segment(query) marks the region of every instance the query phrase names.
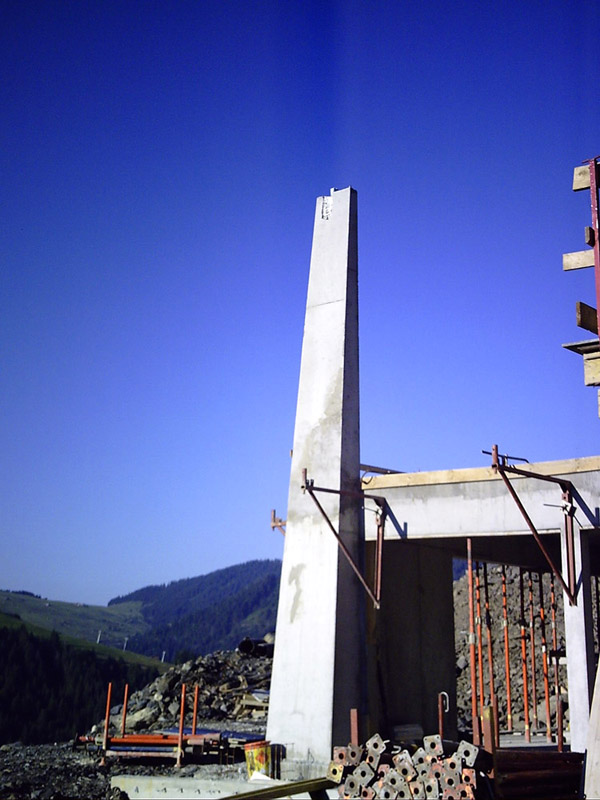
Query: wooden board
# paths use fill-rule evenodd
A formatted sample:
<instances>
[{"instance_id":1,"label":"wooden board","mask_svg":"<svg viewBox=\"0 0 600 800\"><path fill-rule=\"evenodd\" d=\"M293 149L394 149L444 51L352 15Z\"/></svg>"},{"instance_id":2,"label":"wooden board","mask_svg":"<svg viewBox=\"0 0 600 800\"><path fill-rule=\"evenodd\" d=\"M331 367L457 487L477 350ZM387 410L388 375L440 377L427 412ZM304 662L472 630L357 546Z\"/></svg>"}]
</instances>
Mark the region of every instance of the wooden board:
<instances>
[{"instance_id":1,"label":"wooden board","mask_svg":"<svg viewBox=\"0 0 600 800\"><path fill-rule=\"evenodd\" d=\"M579 251L563 254L563 271L572 270L590 267L594 267L594 252L593 248L588 250Z\"/></svg>"},{"instance_id":2,"label":"wooden board","mask_svg":"<svg viewBox=\"0 0 600 800\"><path fill-rule=\"evenodd\" d=\"M586 386L600 386L600 354L588 354L584 356L584 382Z\"/></svg>"},{"instance_id":3,"label":"wooden board","mask_svg":"<svg viewBox=\"0 0 600 800\"><path fill-rule=\"evenodd\" d=\"M590 180L589 165L574 168L573 181L573 185L572 187L573 191L579 191L590 188Z\"/></svg>"},{"instance_id":4,"label":"wooden board","mask_svg":"<svg viewBox=\"0 0 600 800\"><path fill-rule=\"evenodd\" d=\"M582 302L577 301L576 306L576 322L577 326L593 333L598 334L598 330L597 313L596 309Z\"/></svg>"}]
</instances>

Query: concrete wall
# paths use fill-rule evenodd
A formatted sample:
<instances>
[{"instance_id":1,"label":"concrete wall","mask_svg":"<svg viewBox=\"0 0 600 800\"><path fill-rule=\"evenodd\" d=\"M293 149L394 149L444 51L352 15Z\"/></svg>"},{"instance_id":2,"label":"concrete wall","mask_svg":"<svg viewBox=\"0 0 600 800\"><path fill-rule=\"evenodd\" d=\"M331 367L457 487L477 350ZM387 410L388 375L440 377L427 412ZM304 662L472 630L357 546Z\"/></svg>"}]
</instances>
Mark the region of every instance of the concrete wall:
<instances>
[{"instance_id":1,"label":"concrete wall","mask_svg":"<svg viewBox=\"0 0 600 800\"><path fill-rule=\"evenodd\" d=\"M381 610L369 610L369 693L370 733L377 731L391 737L395 725L420 723L426 735L438 731L438 692L447 691L451 708L445 722L445 736L456 736L456 676L455 669L452 555L439 548L396 542L386 542L384 550ZM370 559L372 563L374 548L370 547Z\"/></svg>"},{"instance_id":2,"label":"concrete wall","mask_svg":"<svg viewBox=\"0 0 600 800\"><path fill-rule=\"evenodd\" d=\"M419 554L426 543L439 544L455 541L463 551L466 537L473 537L476 559L529 566L535 559L544 570L548 567L521 513L500 477L487 468L378 476L362 481L366 492L386 497L392 510L386 526L385 570L392 571L389 581L397 590L400 616L396 623L385 626L385 646L394 653L394 670L405 680L420 668L427 674L427 660L419 664L416 654L421 646L422 634L418 626L411 627L411 615L420 615L431 592L420 588L430 579L432 598L445 590L432 579L438 569L431 559L432 573L424 572L421 586L415 586L415 576L422 574L426 558L412 556L412 547L419 542ZM591 457L566 461L526 465L527 471L567 479L574 485L575 525L575 561L578 601L572 606L564 595L571 747L582 752L586 744L592 686L594 681L593 638L590 599L590 543L599 535L600 457ZM562 494L559 485L531 478L508 476L538 532L542 535L556 567L567 575L564 538L565 517L561 508ZM444 658L445 649L453 653L454 644L444 640L446 621L432 633L430 656ZM415 704L428 701L432 687L419 685L418 696L403 707L416 714ZM365 514L367 540L372 541L376 535L373 513ZM395 545L393 566L387 540ZM444 619L444 605L438 602L438 608ZM405 608L410 609L408 619L401 614ZM441 669L440 678L450 674ZM375 508L370 500L367 507Z\"/></svg>"}]
</instances>

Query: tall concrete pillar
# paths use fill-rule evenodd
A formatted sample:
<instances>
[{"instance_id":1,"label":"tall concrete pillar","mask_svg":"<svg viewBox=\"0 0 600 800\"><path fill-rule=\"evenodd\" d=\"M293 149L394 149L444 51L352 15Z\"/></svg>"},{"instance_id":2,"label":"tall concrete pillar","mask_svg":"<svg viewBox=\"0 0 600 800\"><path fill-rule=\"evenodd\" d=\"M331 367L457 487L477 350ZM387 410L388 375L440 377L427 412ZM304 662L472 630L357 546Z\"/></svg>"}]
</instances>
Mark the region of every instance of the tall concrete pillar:
<instances>
[{"instance_id":1,"label":"tall concrete pillar","mask_svg":"<svg viewBox=\"0 0 600 800\"><path fill-rule=\"evenodd\" d=\"M595 674L594 663L594 645L591 603L588 532L582 531L575 519L573 520L574 532L575 569L577 592L577 605L571 606L567 597L563 592L568 687L569 719L572 751L584 752L586 747L591 701ZM567 575L566 544L564 531L561 537L562 565L562 574Z\"/></svg>"},{"instance_id":2,"label":"tall concrete pillar","mask_svg":"<svg viewBox=\"0 0 600 800\"><path fill-rule=\"evenodd\" d=\"M357 205L355 189L347 188L317 199L303 342L283 560L267 730L267 739L286 745L288 759L306 763L303 772L307 777L311 767L329 763L333 745L349 742L349 711L363 703L364 660L363 590L339 548L335 538L310 495L301 491L303 468L318 486L339 490L359 491L360 460L359 451L358 293L357 268ZM363 558L362 511L358 500L334 494L318 494L318 499L358 564Z\"/></svg>"}]
</instances>

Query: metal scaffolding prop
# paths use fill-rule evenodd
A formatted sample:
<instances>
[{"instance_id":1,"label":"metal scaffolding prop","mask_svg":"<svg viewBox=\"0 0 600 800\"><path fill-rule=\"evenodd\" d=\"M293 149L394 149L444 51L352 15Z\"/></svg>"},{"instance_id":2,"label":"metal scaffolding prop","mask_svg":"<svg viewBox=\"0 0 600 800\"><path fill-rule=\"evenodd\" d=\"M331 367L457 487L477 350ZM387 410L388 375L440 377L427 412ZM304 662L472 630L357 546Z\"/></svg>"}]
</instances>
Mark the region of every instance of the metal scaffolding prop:
<instances>
[{"instance_id":1,"label":"metal scaffolding prop","mask_svg":"<svg viewBox=\"0 0 600 800\"><path fill-rule=\"evenodd\" d=\"M512 732L512 699L510 669L510 653L509 642L508 619L507 591L506 578L506 566L502 565L502 621L505 664L505 679L507 703L507 729L509 733Z\"/></svg>"},{"instance_id":2,"label":"metal scaffolding prop","mask_svg":"<svg viewBox=\"0 0 600 800\"><path fill-rule=\"evenodd\" d=\"M195 686L191 733L184 726L186 711L186 684L182 684L181 693L179 723L177 733L161 732L147 734L131 733L126 732L129 689L129 684L125 684L120 735L110 735L110 716L112 693L112 682L108 686L102 746L102 764L106 763L106 758L155 758L175 761L177 767L181 766L185 759L195 761L207 755L217 759L219 763L228 763L243 756L243 744L257 740L244 737L243 742L226 737L217 731L198 733L197 728L198 698L199 687Z\"/></svg>"},{"instance_id":3,"label":"metal scaffolding prop","mask_svg":"<svg viewBox=\"0 0 600 800\"><path fill-rule=\"evenodd\" d=\"M564 651L557 648L558 637L553 573L546 573L546 596L550 598L552 639L550 644L547 639L546 606L544 595L544 575L519 568L517 578L519 605L518 631L512 633L508 612L506 565L494 565L501 582L501 598L496 599L496 607L491 603L489 564L473 562L471 540L467 539L467 573L469 604L469 633L468 637L471 691L471 715L473 723L473 743L487 746L485 738L494 735L493 747L499 747L501 729L507 733L518 733L520 729L529 744L544 726L546 739L557 744L559 752L563 750L563 723L559 663ZM497 682L496 671L498 667L493 657L494 648L503 645L504 681ZM478 582L483 591L484 615L479 623L477 604ZM515 706L520 709L522 704L522 720L515 723ZM554 678L552 692L550 682L550 661L554 663ZM556 710L553 716L551 706L551 693L555 695ZM517 676L516 658L520 660L520 680L513 681ZM490 715L493 725L487 727L483 716ZM540 680L543 685L543 701L539 696ZM483 572L483 584L478 580L477 571ZM543 717L543 725L538 717L538 706ZM522 693L515 692L515 686L522 686ZM502 720L498 710L502 698ZM488 657L483 657L486 648Z\"/></svg>"},{"instance_id":4,"label":"metal scaffolding prop","mask_svg":"<svg viewBox=\"0 0 600 800\"><path fill-rule=\"evenodd\" d=\"M575 508L573 501L573 485L571 481L562 478L531 472L508 464L508 460L526 461L527 460L506 455L499 455L498 445L493 445L491 451L481 451L492 456L492 469L500 475L534 537L539 548L553 573L559 581L572 606L577 604L574 547L573 519ZM558 484L562 491L562 508L565 519L566 548L567 564L567 582L563 577L562 573L554 563L543 543L542 539L508 478L507 473Z\"/></svg>"},{"instance_id":5,"label":"metal scaffolding prop","mask_svg":"<svg viewBox=\"0 0 600 800\"><path fill-rule=\"evenodd\" d=\"M326 488L314 485L314 480L307 477L307 469L303 469L301 490L309 494L335 537L339 547L372 602L375 609L379 609L381 604L381 588L383 549L385 522L390 510L388 503L385 497L366 493L362 491L356 492ZM377 506L377 533L373 588L369 584L343 541L317 497L315 493L325 493L354 498L363 501L367 499L373 500Z\"/></svg>"}]
</instances>

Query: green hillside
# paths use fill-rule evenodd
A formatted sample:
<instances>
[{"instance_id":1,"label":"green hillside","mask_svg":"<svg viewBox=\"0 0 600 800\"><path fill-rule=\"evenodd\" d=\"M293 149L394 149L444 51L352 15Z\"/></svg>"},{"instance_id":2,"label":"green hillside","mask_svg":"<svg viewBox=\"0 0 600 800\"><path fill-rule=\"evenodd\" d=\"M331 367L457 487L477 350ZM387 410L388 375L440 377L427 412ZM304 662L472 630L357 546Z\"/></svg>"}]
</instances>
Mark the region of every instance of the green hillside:
<instances>
[{"instance_id":1,"label":"green hillside","mask_svg":"<svg viewBox=\"0 0 600 800\"><path fill-rule=\"evenodd\" d=\"M131 602L107 607L51 600L25 593L0 590L0 612L7 614L17 615L25 622L69 636L95 643L100 630L102 631L101 642L109 646L122 649L126 637L141 633L149 628L141 612L141 602Z\"/></svg>"},{"instance_id":2,"label":"green hillside","mask_svg":"<svg viewBox=\"0 0 600 800\"><path fill-rule=\"evenodd\" d=\"M147 586L127 595L111 599L107 607L51 600L25 592L0 591L0 627L6 627L17 617L30 626L36 626L35 633L55 631L75 647L92 646L99 655L104 652L103 644L113 657L116 651L122 651L127 637L126 656L137 653L159 660L164 651L167 662L209 653L219 649L233 649L246 635L256 639L275 629L275 624L281 564L280 560L255 560L198 576L156 586ZM101 629L101 644L98 648L95 643Z\"/></svg>"},{"instance_id":3,"label":"green hillside","mask_svg":"<svg viewBox=\"0 0 600 800\"><path fill-rule=\"evenodd\" d=\"M140 666L163 673L171 666L168 662L163 663L155 658L134 652L128 649L124 653L121 648L116 648L63 634L59 634L60 640L66 645L73 649L81 651L88 651L100 658L122 660L127 664ZM18 629L23 628L30 634L38 638L47 639L57 632L23 620L13 615L0 612L0 631L4 629Z\"/></svg>"}]
</instances>

